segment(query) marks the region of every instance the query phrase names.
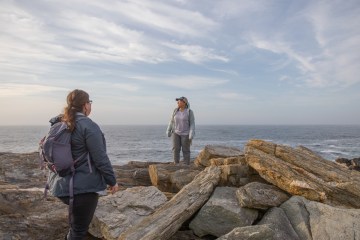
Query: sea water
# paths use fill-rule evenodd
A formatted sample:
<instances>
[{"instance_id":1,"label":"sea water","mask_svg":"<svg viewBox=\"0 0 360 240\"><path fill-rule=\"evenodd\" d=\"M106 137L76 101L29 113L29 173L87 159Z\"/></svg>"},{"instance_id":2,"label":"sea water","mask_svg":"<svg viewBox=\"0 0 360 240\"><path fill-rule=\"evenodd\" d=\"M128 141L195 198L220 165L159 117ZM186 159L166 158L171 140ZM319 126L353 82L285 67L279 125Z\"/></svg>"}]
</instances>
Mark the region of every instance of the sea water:
<instances>
[{"instance_id":1,"label":"sea water","mask_svg":"<svg viewBox=\"0 0 360 240\"><path fill-rule=\"evenodd\" d=\"M242 150L249 139L261 139L287 145L294 147L301 145L306 147L328 160L334 160L339 157L350 158L360 157L360 125L246 125L198 125L196 128L196 134L191 147L191 152L192 158L196 157L201 150L207 145L222 145L236 147ZM140 125L99 125L106 137L108 155L113 163L121 165L133 160L140 161L151 161L168 162L172 161L171 144L171 139L165 135L166 126L160 125L138 126ZM0 152L27 153L37 151L39 139L45 135L48 130L49 126L0 126Z\"/></svg>"}]
</instances>

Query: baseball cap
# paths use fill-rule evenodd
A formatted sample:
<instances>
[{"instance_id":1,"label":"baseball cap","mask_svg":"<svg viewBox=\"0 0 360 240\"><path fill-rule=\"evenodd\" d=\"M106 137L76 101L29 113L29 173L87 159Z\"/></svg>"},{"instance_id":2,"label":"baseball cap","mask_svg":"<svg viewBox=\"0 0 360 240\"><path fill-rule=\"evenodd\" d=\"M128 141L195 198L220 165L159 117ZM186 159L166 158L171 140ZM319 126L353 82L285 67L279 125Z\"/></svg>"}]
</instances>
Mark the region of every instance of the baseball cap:
<instances>
[{"instance_id":1,"label":"baseball cap","mask_svg":"<svg viewBox=\"0 0 360 240\"><path fill-rule=\"evenodd\" d=\"M175 99L177 100L175 101L179 101L180 100L186 103L187 105L188 101L187 98L183 96Z\"/></svg>"}]
</instances>

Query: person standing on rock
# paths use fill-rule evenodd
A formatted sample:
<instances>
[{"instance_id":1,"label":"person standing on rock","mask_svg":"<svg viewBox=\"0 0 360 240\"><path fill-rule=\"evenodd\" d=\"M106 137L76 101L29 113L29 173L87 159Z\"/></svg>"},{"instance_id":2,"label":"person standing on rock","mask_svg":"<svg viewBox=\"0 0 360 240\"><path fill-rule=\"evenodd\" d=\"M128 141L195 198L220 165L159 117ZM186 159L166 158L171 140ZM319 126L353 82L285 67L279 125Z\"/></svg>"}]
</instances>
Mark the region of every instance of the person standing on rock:
<instances>
[{"instance_id":1,"label":"person standing on rock","mask_svg":"<svg viewBox=\"0 0 360 240\"><path fill-rule=\"evenodd\" d=\"M179 97L181 98L176 98L177 106L172 113L170 121L168 125L166 133L168 137L172 137L172 142L173 146L172 149L173 155L173 159L176 164L180 162L180 151L182 150L183 155L184 163L188 165L190 164L190 146L195 135L195 120L193 111L190 108L190 104L186 97Z\"/></svg>"},{"instance_id":2,"label":"person standing on rock","mask_svg":"<svg viewBox=\"0 0 360 240\"><path fill-rule=\"evenodd\" d=\"M87 116L91 113L92 106L92 102L89 98L89 94L82 90L75 89L67 95L67 105L64 109L64 114L59 117L52 119L51 123L54 124L54 121L61 121L66 123L71 134L71 146L74 159L80 159L75 167L75 174L73 180L73 189L74 197L70 199L70 184L71 174L61 177L55 173L49 170L48 184L48 188L53 196L57 197L66 204L72 207L72 211L69 211L70 227L69 231L65 239L74 240L82 239L86 236L98 202L98 198L100 194L106 194L107 184L111 193L115 193L119 189L111 163L106 152L106 145L104 136L98 125Z\"/></svg>"}]
</instances>

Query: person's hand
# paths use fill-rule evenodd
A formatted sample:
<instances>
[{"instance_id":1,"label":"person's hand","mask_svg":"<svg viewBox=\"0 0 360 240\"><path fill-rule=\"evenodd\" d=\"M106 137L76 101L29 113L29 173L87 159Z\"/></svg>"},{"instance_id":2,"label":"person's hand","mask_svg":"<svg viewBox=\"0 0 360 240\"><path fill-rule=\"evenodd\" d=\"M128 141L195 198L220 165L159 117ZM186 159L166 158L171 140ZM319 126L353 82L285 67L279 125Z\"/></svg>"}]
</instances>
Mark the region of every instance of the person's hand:
<instances>
[{"instance_id":1,"label":"person's hand","mask_svg":"<svg viewBox=\"0 0 360 240\"><path fill-rule=\"evenodd\" d=\"M109 189L110 193L113 194L119 190L119 187L117 183L113 186L110 186Z\"/></svg>"}]
</instances>

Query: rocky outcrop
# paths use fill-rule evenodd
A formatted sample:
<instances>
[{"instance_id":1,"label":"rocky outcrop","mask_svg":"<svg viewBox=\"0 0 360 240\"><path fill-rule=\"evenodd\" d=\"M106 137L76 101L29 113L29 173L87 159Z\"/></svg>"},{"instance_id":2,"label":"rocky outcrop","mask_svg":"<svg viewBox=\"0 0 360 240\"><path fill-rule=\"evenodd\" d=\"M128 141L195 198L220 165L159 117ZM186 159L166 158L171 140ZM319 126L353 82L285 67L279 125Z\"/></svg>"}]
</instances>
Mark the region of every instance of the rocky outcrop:
<instances>
[{"instance_id":1,"label":"rocky outcrop","mask_svg":"<svg viewBox=\"0 0 360 240\"><path fill-rule=\"evenodd\" d=\"M43 170L40 170L39 155L36 151L32 153L21 154L5 153L0 153L0 181L4 183L8 183L16 185L19 188L31 188L33 187L44 188L47 177L47 171Z\"/></svg>"},{"instance_id":2,"label":"rocky outcrop","mask_svg":"<svg viewBox=\"0 0 360 240\"><path fill-rule=\"evenodd\" d=\"M323 159L310 150L303 147L294 148L258 140L250 140L246 146L244 155L223 154L227 148L222 146L208 147L201 161L205 165L189 166L180 164L172 168L170 163L150 163L132 162L123 166L114 166L118 182L122 187L120 192L100 199L94 222L93 234L104 239L116 239L120 233L120 239L207 240L217 237L222 240L239 239L303 239L307 240L338 239L351 239L360 240L358 191L359 173L337 163ZM55 198L43 199L43 187L46 180L45 173L39 169L37 153L27 154L0 153L0 239L63 239L68 227L67 206ZM245 205L247 210L258 212L257 219L239 226L233 215L244 209ZM201 219L202 215L207 215L199 223L211 223L211 227L200 226L195 231L195 219ZM151 166L156 166L157 179L154 185L158 188L152 187ZM158 191L167 184L176 191L172 193ZM99 239L89 234L88 239ZM302 195L292 197L286 200L291 195Z\"/></svg>"},{"instance_id":3,"label":"rocky outcrop","mask_svg":"<svg viewBox=\"0 0 360 240\"><path fill-rule=\"evenodd\" d=\"M68 230L68 210L67 205L63 204L60 200L49 195L44 199L44 189L47 177L47 171L40 170L39 163L38 152L21 154L11 153L0 153L0 239L4 239L55 240L63 240ZM121 166L114 166L114 169L117 174L117 178L122 190L141 184L145 186L151 186L150 177L148 173L147 166L154 163L130 162L129 164ZM99 239L89 234L86 240Z\"/></svg>"},{"instance_id":4,"label":"rocky outcrop","mask_svg":"<svg viewBox=\"0 0 360 240\"><path fill-rule=\"evenodd\" d=\"M299 195L311 200L322 202L336 206L340 205L342 206L360 208L360 199L360 172L339 168L336 163L326 160L315 154L311 151L303 147L293 148L284 145L280 145L260 140L252 140L247 143L245 150L246 158L249 165L257 171L261 177L285 191L293 195Z\"/></svg>"},{"instance_id":5,"label":"rocky outcrop","mask_svg":"<svg viewBox=\"0 0 360 240\"><path fill-rule=\"evenodd\" d=\"M67 206L55 198L49 196L46 200L44 197L44 189L46 178L45 172L39 169L38 153L21 154L5 153L0 153L0 239L27 239L31 240L46 239L63 239L67 231L68 225L67 211ZM50 229L49 226L56 226Z\"/></svg>"},{"instance_id":6,"label":"rocky outcrop","mask_svg":"<svg viewBox=\"0 0 360 240\"><path fill-rule=\"evenodd\" d=\"M346 159L348 158L338 158L334 161L337 163L351 170L355 170L360 171L360 158Z\"/></svg>"}]
</instances>

